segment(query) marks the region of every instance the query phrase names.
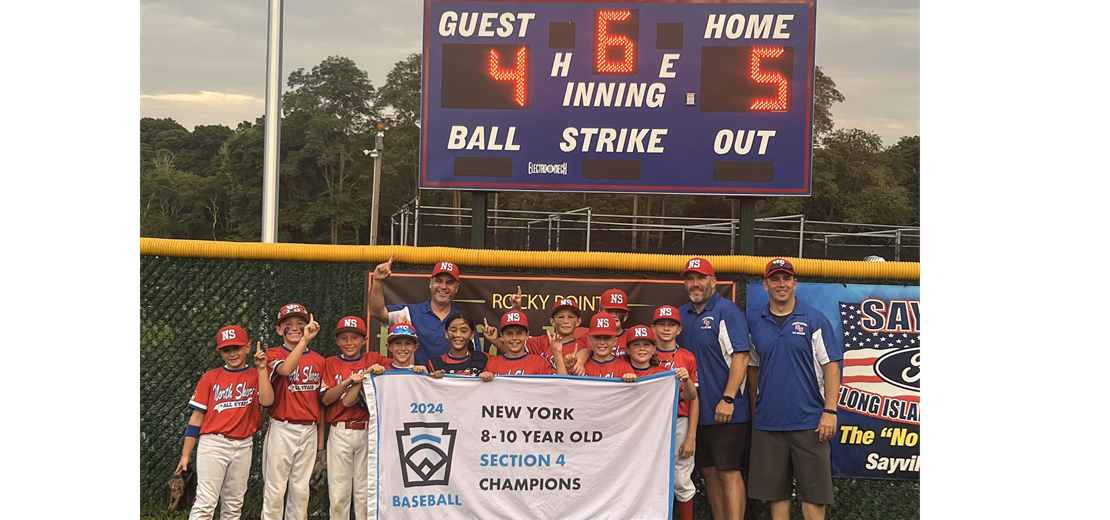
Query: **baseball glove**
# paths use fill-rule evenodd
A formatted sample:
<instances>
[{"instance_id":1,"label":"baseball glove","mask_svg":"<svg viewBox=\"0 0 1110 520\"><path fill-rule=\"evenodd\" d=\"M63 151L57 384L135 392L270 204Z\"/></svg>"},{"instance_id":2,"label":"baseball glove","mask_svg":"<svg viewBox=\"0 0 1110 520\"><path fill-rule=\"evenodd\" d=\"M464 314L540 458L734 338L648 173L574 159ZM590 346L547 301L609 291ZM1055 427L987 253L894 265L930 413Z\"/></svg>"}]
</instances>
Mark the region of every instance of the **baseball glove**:
<instances>
[{"instance_id":1,"label":"baseball glove","mask_svg":"<svg viewBox=\"0 0 1110 520\"><path fill-rule=\"evenodd\" d=\"M180 475L175 476L168 480L165 496L165 508L170 512L189 510L194 502L197 483L196 474L193 470L188 469Z\"/></svg>"},{"instance_id":2,"label":"baseball glove","mask_svg":"<svg viewBox=\"0 0 1110 520\"><path fill-rule=\"evenodd\" d=\"M310 484L313 488L318 489L322 488L326 483L327 479L326 470L327 453L326 448L318 451L310 479Z\"/></svg>"}]
</instances>

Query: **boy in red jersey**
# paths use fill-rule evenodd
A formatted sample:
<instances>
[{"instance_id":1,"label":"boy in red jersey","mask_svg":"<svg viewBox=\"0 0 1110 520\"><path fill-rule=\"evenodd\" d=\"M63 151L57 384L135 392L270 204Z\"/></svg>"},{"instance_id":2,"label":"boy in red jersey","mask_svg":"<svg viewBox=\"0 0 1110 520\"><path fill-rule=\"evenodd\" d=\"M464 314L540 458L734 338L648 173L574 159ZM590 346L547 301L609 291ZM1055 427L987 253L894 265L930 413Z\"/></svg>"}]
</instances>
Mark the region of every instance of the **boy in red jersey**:
<instances>
[{"instance_id":1,"label":"boy in red jersey","mask_svg":"<svg viewBox=\"0 0 1110 520\"><path fill-rule=\"evenodd\" d=\"M625 375L633 372L631 365L622 357L614 356L613 351L616 341L616 319L607 313L599 312L593 316L587 337L591 349L587 351L592 353L581 365L585 376L594 377L621 378Z\"/></svg>"},{"instance_id":2,"label":"boy in red jersey","mask_svg":"<svg viewBox=\"0 0 1110 520\"><path fill-rule=\"evenodd\" d=\"M525 343L528 337L528 325L526 316L520 311L509 311L503 315L499 333L505 349L505 354L492 357L488 360L485 371L480 374L483 381L490 382L495 375L550 375L555 374L566 375L566 368L562 356L562 344L557 342L554 332L548 335L549 346L554 354L555 370L552 369L552 361L538 355L530 354L525 350Z\"/></svg>"},{"instance_id":3,"label":"boy in red jersey","mask_svg":"<svg viewBox=\"0 0 1110 520\"><path fill-rule=\"evenodd\" d=\"M615 323L613 334L614 340L611 354L615 357L622 357L626 352L626 344L628 337L623 327L629 316L628 297L623 291L614 288L603 292L598 304L601 311L594 316L609 316ZM592 342L586 341L576 345L574 366L570 367L578 376L576 367L583 366L591 356Z\"/></svg>"},{"instance_id":4,"label":"boy in red jersey","mask_svg":"<svg viewBox=\"0 0 1110 520\"><path fill-rule=\"evenodd\" d=\"M262 459L264 484L263 495L262 520L289 520L305 520L307 516L310 480L315 461L324 449L323 409L320 405L319 390L326 360L319 354L308 349L308 344L319 332L320 326L301 304L291 303L282 307L278 314L276 330L283 338L283 344L266 351L275 395L274 404L269 408L271 418L266 435Z\"/></svg>"},{"instance_id":5,"label":"boy in red jersey","mask_svg":"<svg viewBox=\"0 0 1110 520\"><path fill-rule=\"evenodd\" d=\"M585 338L575 338L575 332L581 324L581 312L576 301L571 298L562 298L557 300L552 308L552 313L549 321L556 335L556 341L560 343L564 352L564 358L569 372L574 372L575 359L574 355L580 350L588 347ZM525 346L527 352L540 355L550 360L554 365L548 333L536 336L532 336L527 339ZM511 296L512 310L521 312L523 296L519 285L516 294ZM498 339L486 339L503 351L503 343Z\"/></svg>"},{"instance_id":6,"label":"boy in red jersey","mask_svg":"<svg viewBox=\"0 0 1110 520\"><path fill-rule=\"evenodd\" d=\"M656 355L656 337L651 329L641 324L628 329L629 337L627 344L628 352L624 357L632 367L633 371L623 375L622 379L627 382L633 382L640 377L673 370L664 365ZM680 388L680 399L685 400L696 398L696 390L692 385L686 384L690 378L688 371L683 367L675 367L675 377L681 381Z\"/></svg>"},{"instance_id":7,"label":"boy in red jersey","mask_svg":"<svg viewBox=\"0 0 1110 520\"><path fill-rule=\"evenodd\" d=\"M252 435L261 428L262 420L261 406L269 406L273 403L274 395L267 371L266 358L259 341L254 359L255 370L250 370L246 363L250 348L246 333L240 326L232 325L218 330L216 347L226 364L222 367L208 371L202 376L189 402L192 413L186 430L181 459L175 471L177 476L187 469L192 450L199 443L197 459L197 485L196 496L189 519L212 518L218 501L221 505L220 518L238 520L247 488L252 456Z\"/></svg>"},{"instance_id":8,"label":"boy in red jersey","mask_svg":"<svg viewBox=\"0 0 1110 520\"><path fill-rule=\"evenodd\" d=\"M368 450L366 431L370 413L365 405L357 402L357 396L361 391L361 376L367 368L380 362L383 357L376 352L362 352L367 338L366 326L363 320L355 316L348 316L339 320L335 330L335 338L341 354L326 359L324 374L320 389L322 404L326 407L325 418L330 427L327 439L327 474L331 516L333 520L348 520L353 496L356 520L365 520L367 513L367 494L368 486L366 469ZM351 404L347 405L340 399L352 394Z\"/></svg>"},{"instance_id":9,"label":"boy in red jersey","mask_svg":"<svg viewBox=\"0 0 1110 520\"><path fill-rule=\"evenodd\" d=\"M679 402L676 434L675 481L675 498L678 503L679 516L680 520L693 520L693 500L696 490L692 480L697 427L699 414L699 402L695 391L693 398ZM667 305L656 308L651 326L656 337L656 354L664 367L676 369L684 366L690 376L689 386L697 388L697 365L693 353L677 345L676 338L682 329L678 309Z\"/></svg>"}]
</instances>

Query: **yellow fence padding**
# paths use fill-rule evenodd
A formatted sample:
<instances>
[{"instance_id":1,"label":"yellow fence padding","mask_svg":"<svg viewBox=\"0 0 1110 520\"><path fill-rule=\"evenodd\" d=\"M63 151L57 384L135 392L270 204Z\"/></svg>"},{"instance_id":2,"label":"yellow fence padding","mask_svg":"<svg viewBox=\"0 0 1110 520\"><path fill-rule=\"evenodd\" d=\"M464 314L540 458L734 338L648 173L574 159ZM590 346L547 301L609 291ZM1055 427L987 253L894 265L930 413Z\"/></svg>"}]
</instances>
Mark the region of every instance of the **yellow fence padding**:
<instances>
[{"instance_id":1,"label":"yellow fence padding","mask_svg":"<svg viewBox=\"0 0 1110 520\"><path fill-rule=\"evenodd\" d=\"M314 244L256 243L140 238L140 255L157 256L249 260L276 260L287 261L381 263L394 254L398 263L430 265L440 261L451 261L461 266L500 267L573 270L580 269L672 273L679 273L692 255L675 255L605 252L480 250L444 247L321 245ZM858 279L895 279L916 281L920 279L920 262L875 262L788 258L799 277ZM711 262L716 272L761 275L764 267L771 257L712 255L703 257Z\"/></svg>"}]
</instances>

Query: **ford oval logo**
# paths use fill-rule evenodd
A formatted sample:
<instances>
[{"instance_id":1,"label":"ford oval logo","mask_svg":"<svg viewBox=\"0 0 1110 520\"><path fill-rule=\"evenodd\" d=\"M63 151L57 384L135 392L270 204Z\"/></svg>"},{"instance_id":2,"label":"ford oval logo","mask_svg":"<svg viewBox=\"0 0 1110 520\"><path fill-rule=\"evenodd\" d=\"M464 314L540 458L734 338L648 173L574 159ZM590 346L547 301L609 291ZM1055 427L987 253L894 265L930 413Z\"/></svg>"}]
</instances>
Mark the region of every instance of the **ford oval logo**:
<instances>
[{"instance_id":1,"label":"ford oval logo","mask_svg":"<svg viewBox=\"0 0 1110 520\"><path fill-rule=\"evenodd\" d=\"M920 366L920 347L914 347L890 352L878 358L873 366L877 375L885 381L900 388L919 392Z\"/></svg>"}]
</instances>

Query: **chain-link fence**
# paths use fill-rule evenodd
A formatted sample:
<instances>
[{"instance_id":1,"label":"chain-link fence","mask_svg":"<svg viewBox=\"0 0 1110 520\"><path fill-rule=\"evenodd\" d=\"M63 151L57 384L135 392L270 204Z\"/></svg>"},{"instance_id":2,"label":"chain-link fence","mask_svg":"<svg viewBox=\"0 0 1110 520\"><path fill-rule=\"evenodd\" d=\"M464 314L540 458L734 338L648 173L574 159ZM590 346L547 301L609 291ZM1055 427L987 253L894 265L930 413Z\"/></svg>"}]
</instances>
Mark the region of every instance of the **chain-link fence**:
<instances>
[{"instance_id":1,"label":"chain-link fence","mask_svg":"<svg viewBox=\"0 0 1110 520\"><path fill-rule=\"evenodd\" d=\"M282 305L293 301L304 305L327 331L344 315L366 315L365 290L366 273L373 265L346 263L195 259L191 258L140 257L140 510L143 517L162 513L166 481L171 477L180 457L184 429L190 414L187 404L196 384L205 371L221 366L223 360L215 350L215 334L223 325L238 324L248 332L252 344L261 340L264 349L279 343L275 328L276 311ZM835 479L837 504L829 509L828 518L890 520L919 517L919 487L918 482ZM253 459L242 517L258 518L262 505L261 454L267 414L262 431L254 437ZM328 496L326 487L312 490L309 508L311 518L327 518ZM697 518L710 518L703 485L699 482L695 505ZM747 518L770 519L766 505L750 500ZM333 342L316 341L312 347L325 357L339 353ZM394 271L426 271L430 267L393 264ZM627 275L632 273L575 271L576 275ZM745 297L742 290L737 299L743 309ZM810 281L852 282L848 280L806 280ZM736 276L742 286L748 277ZM481 268L467 268L470 272L479 273ZM503 273L524 270L498 269Z\"/></svg>"}]
</instances>

